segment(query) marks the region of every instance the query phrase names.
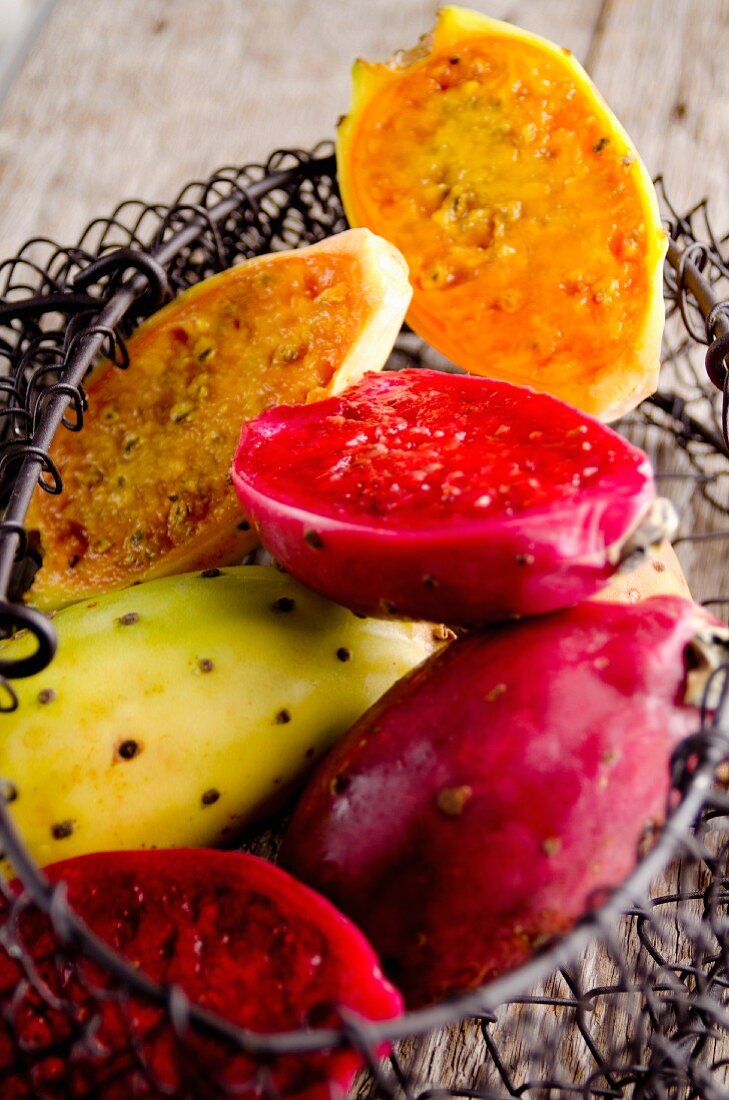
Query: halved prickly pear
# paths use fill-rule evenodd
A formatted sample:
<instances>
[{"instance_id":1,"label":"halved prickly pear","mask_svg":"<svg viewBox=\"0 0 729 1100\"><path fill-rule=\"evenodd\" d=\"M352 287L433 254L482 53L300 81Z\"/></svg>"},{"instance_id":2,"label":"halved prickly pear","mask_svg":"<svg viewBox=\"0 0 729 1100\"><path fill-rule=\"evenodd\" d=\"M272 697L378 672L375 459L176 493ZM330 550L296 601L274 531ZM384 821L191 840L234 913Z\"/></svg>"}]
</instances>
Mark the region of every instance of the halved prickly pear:
<instances>
[{"instance_id":1,"label":"halved prickly pear","mask_svg":"<svg viewBox=\"0 0 729 1100\"><path fill-rule=\"evenodd\" d=\"M30 851L42 865L64 857L102 849L204 845L229 841L247 822L268 812L369 705L436 648L431 625L362 620L310 592L275 569L250 566L162 579L61 610L56 616L59 652L49 669L16 683L19 709L5 719L0 748L0 777L13 784L12 813ZM19 637L5 644L2 655L12 659L33 647L32 639Z\"/></svg>"},{"instance_id":2,"label":"halved prickly pear","mask_svg":"<svg viewBox=\"0 0 729 1100\"><path fill-rule=\"evenodd\" d=\"M271 864L241 853L177 849L173 851L108 853L65 861L46 870L51 882L65 882L72 906L88 927L163 988L178 987L194 1004L252 1032L273 1033L312 1027L342 1027L341 1009L375 1021L400 1015L403 999L382 976L374 952L359 931L328 902ZM48 920L35 909L24 909L16 923L7 919L8 901L3 899L7 931L23 948L23 958L34 967L31 983L6 936L0 951L0 1004L11 1027L0 1031L0 1058L6 1097L95 1097L99 1100L124 1100L134 1097L239 1095L324 1100L344 1094L363 1058L348 1048L258 1059L190 1025L182 1042L166 1011L148 999L122 992L112 996L108 972L80 957L73 967L52 934Z\"/></svg>"},{"instance_id":3,"label":"halved prickly pear","mask_svg":"<svg viewBox=\"0 0 729 1100\"><path fill-rule=\"evenodd\" d=\"M89 408L82 433L60 432L51 452L63 478L65 490L59 497L37 492L26 525L39 537L43 563L28 597L41 608L55 607L139 580L237 562L256 541L239 512L226 477L242 422L281 402L298 403L340 391L367 371L381 369L399 330L411 294L404 260L393 246L365 230L344 233L301 250L258 257L196 285L145 323L128 343L130 366L125 372L103 364L88 386Z\"/></svg>"},{"instance_id":4,"label":"halved prickly pear","mask_svg":"<svg viewBox=\"0 0 729 1100\"><path fill-rule=\"evenodd\" d=\"M415 1007L475 986L520 964L549 939L568 930L591 905L596 892L618 885L635 865L641 840L663 822L670 783L669 757L679 741L699 728L702 696L712 649L723 663L729 658L729 632L702 608L675 597L656 597L634 606L588 603L563 612L472 634L416 670L367 713L324 761L298 805L284 844L283 863L339 904L371 938L388 974Z\"/></svg>"},{"instance_id":5,"label":"halved prickly pear","mask_svg":"<svg viewBox=\"0 0 729 1100\"><path fill-rule=\"evenodd\" d=\"M661 272L667 244L651 179L623 129L571 52L514 26L462 8L446 7L439 12L434 32L409 52L399 52L383 64L356 62L351 108L339 129L336 158L343 201L351 225L366 225L398 245L408 261L415 294L407 320L419 334L465 370L549 392L602 419L615 419L656 388L664 313Z\"/></svg>"},{"instance_id":6,"label":"halved prickly pear","mask_svg":"<svg viewBox=\"0 0 729 1100\"><path fill-rule=\"evenodd\" d=\"M654 490L648 457L609 429L557 400L507 383L421 370L368 376L341 395L306 407L272 409L244 427L233 467L234 484L244 511L260 531L263 543L287 570L314 588L360 613L405 615L467 625L550 610L586 599L609 579L629 545L640 544L644 532L635 534L653 501ZM649 523L651 541L658 536Z\"/></svg>"}]
</instances>

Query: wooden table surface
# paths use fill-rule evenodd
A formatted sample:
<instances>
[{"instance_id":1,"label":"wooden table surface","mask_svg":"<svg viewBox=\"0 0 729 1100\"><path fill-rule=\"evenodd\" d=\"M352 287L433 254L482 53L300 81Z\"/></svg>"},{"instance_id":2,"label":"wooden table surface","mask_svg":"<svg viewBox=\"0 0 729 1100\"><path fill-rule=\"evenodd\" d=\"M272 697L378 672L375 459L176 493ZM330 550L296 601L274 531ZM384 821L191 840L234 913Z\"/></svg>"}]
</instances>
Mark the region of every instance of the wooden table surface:
<instances>
[{"instance_id":1,"label":"wooden table surface","mask_svg":"<svg viewBox=\"0 0 729 1100\"><path fill-rule=\"evenodd\" d=\"M7 257L32 235L48 235L69 244L92 216L109 212L122 197L138 196L148 200L170 200L187 180L206 177L219 165L262 161L275 147L307 147L333 135L337 117L348 107L350 65L357 55L380 60L431 27L437 3L424 0L60 0L0 110L0 254ZM470 0L471 6L543 34L570 48L583 63L626 127L652 174L663 173L673 202L682 209L708 193L715 226L729 229L729 65L729 0ZM474 1086L485 1054L468 1027L422 1043L408 1054L417 1067L420 1085ZM687 560L697 585L717 584L725 565L692 552Z\"/></svg>"}]
</instances>

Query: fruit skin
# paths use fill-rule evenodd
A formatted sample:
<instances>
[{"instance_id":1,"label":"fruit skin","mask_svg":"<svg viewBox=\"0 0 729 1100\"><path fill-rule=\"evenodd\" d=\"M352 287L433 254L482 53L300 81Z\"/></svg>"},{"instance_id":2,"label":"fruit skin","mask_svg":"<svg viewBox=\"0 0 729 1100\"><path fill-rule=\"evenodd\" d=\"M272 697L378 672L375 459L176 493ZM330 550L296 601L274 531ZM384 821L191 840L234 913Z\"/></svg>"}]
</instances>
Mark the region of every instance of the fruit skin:
<instances>
[{"instance_id":1,"label":"fruit skin","mask_svg":"<svg viewBox=\"0 0 729 1100\"><path fill-rule=\"evenodd\" d=\"M201 850L173 851L104 853L61 862L47 869L49 880L66 884L71 905L91 929L157 983L180 986L192 1002L254 1032L274 1033L308 1027L341 1027L335 1003L371 1020L399 1016L403 999L382 975L375 954L360 932L325 900L273 865L244 853ZM6 950L0 950L0 1005L13 1016L14 1030L0 1028L0 1062L5 1100L58 1100L67 1096L120 1100L174 1095L189 1100L217 1096L248 1081L247 1096L262 1097L265 1086L253 1080L260 1063L203 1032L190 1029L183 1052L162 1010L139 997L123 997L124 1011L120 1013L116 999L95 999L90 989L109 990L110 976L93 963L80 959L72 970L64 955L52 956L58 946L46 918L31 907L14 927L47 987L69 1007L46 1006ZM350 1049L274 1058L267 1065L276 1095L303 1100L323 1100L344 1095L363 1059ZM15 1074L5 1075L15 1054L12 1036L26 1044L25 1057L15 1062ZM91 1044L83 1029L95 1019L99 1023ZM7 921L8 903L1 902Z\"/></svg>"},{"instance_id":2,"label":"fruit skin","mask_svg":"<svg viewBox=\"0 0 729 1100\"><path fill-rule=\"evenodd\" d=\"M64 857L102 849L202 845L229 841L248 821L269 812L359 715L401 676L430 655L436 646L431 625L363 621L303 588L274 568L249 566L158 580L69 608L56 615L59 651L50 668L16 684L20 708L8 718L0 749L0 774L14 785L13 817L33 855L43 865ZM6 642L2 655L10 657L32 647L29 638Z\"/></svg>"},{"instance_id":3,"label":"fruit skin","mask_svg":"<svg viewBox=\"0 0 729 1100\"><path fill-rule=\"evenodd\" d=\"M604 585L617 568L620 542L638 525L655 495L648 457L604 426L552 397L502 382L424 370L369 375L339 396L304 408L278 407L244 425L231 476L242 507L259 532L264 545L289 572L314 589L362 614L393 614L469 626L553 610L586 599ZM413 484L424 469L438 466L428 477L428 498ZM446 492L462 470L468 470L458 494ZM489 505L464 504L467 494Z\"/></svg>"},{"instance_id":4,"label":"fruit skin","mask_svg":"<svg viewBox=\"0 0 729 1100\"><path fill-rule=\"evenodd\" d=\"M404 260L392 245L362 228L337 235L306 248L257 257L195 285L143 324L127 343L131 366L123 372L103 362L86 385L89 407L81 433L61 432L50 451L65 482L60 497L36 491L26 524L43 557L43 567L35 578L27 598L43 611L136 582L196 569L237 563L258 541L242 519L226 477L242 421L281 401L304 402L340 391L367 371L382 368L401 325L411 294Z\"/></svg>"},{"instance_id":5,"label":"fruit skin","mask_svg":"<svg viewBox=\"0 0 729 1100\"><path fill-rule=\"evenodd\" d=\"M647 553L646 560L633 569L617 572L603 588L591 598L603 602L626 603L632 604L656 595L673 595L691 599L691 593L679 561L671 545L666 539L660 545Z\"/></svg>"},{"instance_id":6,"label":"fruit skin","mask_svg":"<svg viewBox=\"0 0 729 1100\"><path fill-rule=\"evenodd\" d=\"M641 838L663 820L669 787L669 759L676 743L700 727L698 707L684 703L686 646L699 631L714 633L718 622L701 608L676 597L656 597L635 606L586 603L567 611L474 634L459 641L401 681L352 728L319 768L299 803L283 845L282 864L341 906L372 940L386 971L413 1008L479 985L528 959L545 942L571 928L600 892L619 884L634 866Z\"/></svg>"},{"instance_id":7,"label":"fruit skin","mask_svg":"<svg viewBox=\"0 0 729 1100\"><path fill-rule=\"evenodd\" d=\"M400 247L408 261L415 292L407 320L416 332L455 363L474 373L534 386L609 422L626 413L657 388L664 315L662 276L667 240L651 178L623 128L570 51L515 26L461 7L440 8L434 30L409 51L399 51L382 64L358 60L353 67L352 100L337 134L338 177L345 211L351 225L366 225ZM468 72L471 52L484 73ZM449 275L431 283L430 270ZM454 213L458 199L467 207Z\"/></svg>"}]
</instances>

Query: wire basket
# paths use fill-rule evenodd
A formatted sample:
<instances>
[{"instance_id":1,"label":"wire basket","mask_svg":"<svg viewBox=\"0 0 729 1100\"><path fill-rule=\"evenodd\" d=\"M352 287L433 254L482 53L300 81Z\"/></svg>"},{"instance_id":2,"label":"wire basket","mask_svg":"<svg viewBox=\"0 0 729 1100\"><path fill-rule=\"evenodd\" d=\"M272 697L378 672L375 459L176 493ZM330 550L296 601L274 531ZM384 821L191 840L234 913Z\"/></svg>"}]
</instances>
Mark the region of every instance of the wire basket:
<instances>
[{"instance_id":1,"label":"wire basket","mask_svg":"<svg viewBox=\"0 0 729 1100\"><path fill-rule=\"evenodd\" d=\"M274 1035L248 1033L190 1003L181 988L159 986L85 931L67 904L62 886L51 887L33 864L12 824L13 776L5 777L0 809L0 844L26 887L19 897L1 885L0 946L17 970L13 988L0 988L0 1094L4 1097L127 1096L122 1083L133 1069L135 1096L278 1096L269 1068L277 1058L340 1045L357 1047L366 1068L356 1084L358 1095L411 1098L438 1095L477 1097L539 1096L720 1098L729 1094L729 799L720 782L729 752L729 674L719 670L720 709L673 758L671 811L667 825L632 877L571 933L528 964L471 995L385 1023L370 1023L341 1014L341 1027ZM22 523L33 491L61 492L61 478L48 452L57 429L82 430L86 401L82 380L100 353L127 367L125 338L139 322L180 290L249 256L308 244L345 229L331 146L312 151L279 151L263 166L223 169L208 180L189 184L170 207L129 201L89 225L76 246L65 249L42 237L27 243L17 257L0 266L0 492L5 511L0 527L0 628L5 634L24 627L38 640L35 653L14 665L0 658L0 710L11 713L18 704L11 680L43 668L53 656L55 642L49 619L18 600L36 563ZM671 238L666 284L668 316L661 389L618 427L652 454L664 492L674 498L688 531L677 543L690 573L691 555L700 543L707 589L695 595L718 610L729 602L723 579L729 560L729 461L724 444L727 435L729 315L720 300L729 282L724 242L714 236L703 204L682 216L662 196ZM94 1046L95 1020L110 1001L123 1011L135 999L160 1007L160 1024L174 1036L179 1084L161 1083L130 1031L126 1064L99 1077L78 1071L78 1055L104 1060ZM84 985L85 1013L64 999L27 953L20 916L35 908L50 917L55 933L46 962L60 981L79 973L79 959L91 959L105 976L103 986ZM193 1048L196 1034L212 1041L216 1052L242 1051L250 1057L251 1079L242 1090L227 1086ZM414 365L445 366L436 354L404 329L388 366ZM275 849L275 834L261 834L250 846L267 854ZM703 500L704 529L695 530L690 511L697 499ZM699 344L710 343L706 380ZM389 1057L380 1059L383 1041L392 1044ZM32 1043L27 1036L28 1019L36 1026Z\"/></svg>"}]
</instances>

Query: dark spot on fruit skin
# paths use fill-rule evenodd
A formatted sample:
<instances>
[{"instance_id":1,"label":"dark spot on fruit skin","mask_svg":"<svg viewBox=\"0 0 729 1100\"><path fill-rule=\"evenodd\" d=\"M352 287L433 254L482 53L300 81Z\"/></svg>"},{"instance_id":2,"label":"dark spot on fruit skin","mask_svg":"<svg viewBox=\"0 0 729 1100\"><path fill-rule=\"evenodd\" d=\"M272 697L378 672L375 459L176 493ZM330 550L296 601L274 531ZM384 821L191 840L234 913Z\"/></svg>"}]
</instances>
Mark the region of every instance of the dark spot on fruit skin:
<instances>
[{"instance_id":1,"label":"dark spot on fruit skin","mask_svg":"<svg viewBox=\"0 0 729 1100\"><path fill-rule=\"evenodd\" d=\"M204 658L199 660L198 665L201 672L206 673L211 672L214 668L214 662L210 659Z\"/></svg>"},{"instance_id":2,"label":"dark spot on fruit skin","mask_svg":"<svg viewBox=\"0 0 729 1100\"><path fill-rule=\"evenodd\" d=\"M217 568L211 568L205 570L200 573L200 577L206 579L211 579L216 578L222 576L222 571Z\"/></svg>"},{"instance_id":3,"label":"dark spot on fruit skin","mask_svg":"<svg viewBox=\"0 0 729 1100\"><path fill-rule=\"evenodd\" d=\"M50 688L44 688L38 694L38 702L41 704L48 704L52 702L56 699L56 692Z\"/></svg>"},{"instance_id":4,"label":"dark spot on fruit skin","mask_svg":"<svg viewBox=\"0 0 729 1100\"><path fill-rule=\"evenodd\" d=\"M304 540L312 549L321 549L324 544L322 539L318 532L312 529L307 529L304 533Z\"/></svg>"},{"instance_id":5,"label":"dark spot on fruit skin","mask_svg":"<svg viewBox=\"0 0 729 1100\"><path fill-rule=\"evenodd\" d=\"M242 520L238 525L238 530L243 531L250 531L251 527L250 523L246 520Z\"/></svg>"},{"instance_id":6,"label":"dark spot on fruit skin","mask_svg":"<svg viewBox=\"0 0 729 1100\"><path fill-rule=\"evenodd\" d=\"M520 565L530 565L534 564L535 559L533 554L523 553L525 554L517 554L515 558L516 563Z\"/></svg>"},{"instance_id":7,"label":"dark spot on fruit skin","mask_svg":"<svg viewBox=\"0 0 729 1100\"><path fill-rule=\"evenodd\" d=\"M14 783L5 780L2 785L2 797L6 803L11 803L16 801L18 797L18 790Z\"/></svg>"},{"instance_id":8,"label":"dark spot on fruit skin","mask_svg":"<svg viewBox=\"0 0 729 1100\"><path fill-rule=\"evenodd\" d=\"M345 774L339 774L331 781L330 789L332 794L337 795L346 791L350 784L350 778Z\"/></svg>"},{"instance_id":9,"label":"dark spot on fruit skin","mask_svg":"<svg viewBox=\"0 0 729 1100\"><path fill-rule=\"evenodd\" d=\"M288 724L291 720L291 715L287 708L282 708L277 714L275 720L277 724Z\"/></svg>"},{"instance_id":10,"label":"dark spot on fruit skin","mask_svg":"<svg viewBox=\"0 0 729 1100\"><path fill-rule=\"evenodd\" d=\"M134 758L141 750L138 742L132 739L128 739L121 742L117 749L117 755L122 760L128 761Z\"/></svg>"},{"instance_id":11,"label":"dark spot on fruit skin","mask_svg":"<svg viewBox=\"0 0 729 1100\"><path fill-rule=\"evenodd\" d=\"M311 748L307 749L305 754L305 758L310 759L314 756L315 750L312 746Z\"/></svg>"},{"instance_id":12,"label":"dark spot on fruit skin","mask_svg":"<svg viewBox=\"0 0 729 1100\"><path fill-rule=\"evenodd\" d=\"M423 575L422 582L423 586L429 589L434 589L438 587L438 581L434 577L429 574Z\"/></svg>"},{"instance_id":13,"label":"dark spot on fruit skin","mask_svg":"<svg viewBox=\"0 0 729 1100\"><path fill-rule=\"evenodd\" d=\"M125 626L133 625L139 621L139 614L135 612L129 612L119 617L115 620L118 625Z\"/></svg>"},{"instance_id":14,"label":"dark spot on fruit skin","mask_svg":"<svg viewBox=\"0 0 729 1100\"><path fill-rule=\"evenodd\" d=\"M271 606L273 610L277 612L288 613L294 610L295 604L295 599L288 597L281 597L275 600Z\"/></svg>"},{"instance_id":15,"label":"dark spot on fruit skin","mask_svg":"<svg viewBox=\"0 0 729 1100\"><path fill-rule=\"evenodd\" d=\"M64 821L53 824L51 828L51 834L54 839L59 840L64 839L72 835L74 830L73 822L70 820L64 820Z\"/></svg>"},{"instance_id":16,"label":"dark spot on fruit skin","mask_svg":"<svg viewBox=\"0 0 729 1100\"><path fill-rule=\"evenodd\" d=\"M351 652L348 648L344 647L339 647L336 652L337 659L342 662L348 662L351 658Z\"/></svg>"},{"instance_id":17,"label":"dark spot on fruit skin","mask_svg":"<svg viewBox=\"0 0 729 1100\"><path fill-rule=\"evenodd\" d=\"M218 801L220 797L220 793L217 789L211 788L204 792L201 797L201 802L203 806L208 806L212 805Z\"/></svg>"},{"instance_id":18,"label":"dark spot on fruit skin","mask_svg":"<svg viewBox=\"0 0 729 1100\"><path fill-rule=\"evenodd\" d=\"M606 137L601 137L593 146L593 150L596 154L600 154L604 149L610 142L610 138Z\"/></svg>"},{"instance_id":19,"label":"dark spot on fruit skin","mask_svg":"<svg viewBox=\"0 0 729 1100\"><path fill-rule=\"evenodd\" d=\"M454 55L449 58L449 63L452 65L456 65L460 63L460 58L458 55Z\"/></svg>"},{"instance_id":20,"label":"dark spot on fruit skin","mask_svg":"<svg viewBox=\"0 0 729 1100\"><path fill-rule=\"evenodd\" d=\"M686 116L688 112L687 104L683 101L679 99L673 106L671 113L672 118L677 121L683 120Z\"/></svg>"}]
</instances>

